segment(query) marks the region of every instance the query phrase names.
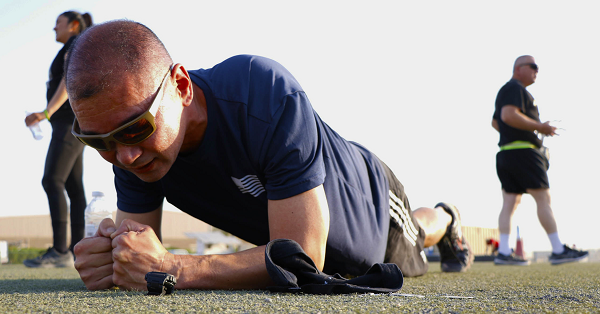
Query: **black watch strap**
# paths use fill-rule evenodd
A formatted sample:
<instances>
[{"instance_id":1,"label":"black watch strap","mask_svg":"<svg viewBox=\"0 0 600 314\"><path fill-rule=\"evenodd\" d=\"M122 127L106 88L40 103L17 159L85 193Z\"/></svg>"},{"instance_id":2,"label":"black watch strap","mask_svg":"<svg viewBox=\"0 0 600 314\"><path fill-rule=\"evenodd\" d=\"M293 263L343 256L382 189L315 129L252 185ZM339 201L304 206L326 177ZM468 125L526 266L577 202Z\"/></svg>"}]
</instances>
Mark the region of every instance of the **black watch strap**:
<instances>
[{"instance_id":1,"label":"black watch strap","mask_svg":"<svg viewBox=\"0 0 600 314\"><path fill-rule=\"evenodd\" d=\"M149 272L145 275L145 279L147 282L148 295L161 295L170 294L174 291L174 287L176 284L176 278L172 275L167 273L161 272Z\"/></svg>"}]
</instances>

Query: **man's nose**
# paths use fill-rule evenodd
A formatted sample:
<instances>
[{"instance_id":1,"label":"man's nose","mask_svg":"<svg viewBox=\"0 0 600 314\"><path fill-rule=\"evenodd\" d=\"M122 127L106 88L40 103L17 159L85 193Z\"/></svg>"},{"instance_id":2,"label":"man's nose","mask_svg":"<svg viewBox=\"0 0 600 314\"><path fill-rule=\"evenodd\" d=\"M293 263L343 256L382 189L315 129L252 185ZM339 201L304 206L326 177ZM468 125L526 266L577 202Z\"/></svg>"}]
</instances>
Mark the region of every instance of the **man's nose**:
<instances>
[{"instance_id":1,"label":"man's nose","mask_svg":"<svg viewBox=\"0 0 600 314\"><path fill-rule=\"evenodd\" d=\"M118 143L114 143L114 149L116 153L116 157L118 162L126 166L134 164L136 160L140 157L143 151L138 145L125 145Z\"/></svg>"}]
</instances>

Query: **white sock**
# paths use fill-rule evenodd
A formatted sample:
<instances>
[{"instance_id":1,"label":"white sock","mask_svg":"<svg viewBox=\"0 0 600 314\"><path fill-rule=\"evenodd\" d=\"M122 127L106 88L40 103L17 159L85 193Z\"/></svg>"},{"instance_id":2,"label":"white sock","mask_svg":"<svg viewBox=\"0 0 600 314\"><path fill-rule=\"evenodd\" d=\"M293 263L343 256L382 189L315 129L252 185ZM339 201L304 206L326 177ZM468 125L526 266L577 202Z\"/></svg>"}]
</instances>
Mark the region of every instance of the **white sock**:
<instances>
[{"instance_id":1,"label":"white sock","mask_svg":"<svg viewBox=\"0 0 600 314\"><path fill-rule=\"evenodd\" d=\"M499 248L498 251L501 254L506 255L510 255L512 252L509 243L510 234L500 234Z\"/></svg>"},{"instance_id":2,"label":"white sock","mask_svg":"<svg viewBox=\"0 0 600 314\"><path fill-rule=\"evenodd\" d=\"M560 240L558 233L559 232L554 232L556 233L548 234L549 241L550 240L552 246L552 250L554 254L560 254L564 252L564 249L563 244Z\"/></svg>"}]
</instances>

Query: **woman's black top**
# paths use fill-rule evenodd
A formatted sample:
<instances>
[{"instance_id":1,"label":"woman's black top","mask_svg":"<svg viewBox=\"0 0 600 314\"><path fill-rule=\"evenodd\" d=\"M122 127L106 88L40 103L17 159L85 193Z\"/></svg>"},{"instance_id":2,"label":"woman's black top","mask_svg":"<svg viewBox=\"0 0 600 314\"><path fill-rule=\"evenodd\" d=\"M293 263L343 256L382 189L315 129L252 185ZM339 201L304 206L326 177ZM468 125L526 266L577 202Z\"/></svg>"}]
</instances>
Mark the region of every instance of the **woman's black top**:
<instances>
[{"instance_id":1,"label":"woman's black top","mask_svg":"<svg viewBox=\"0 0 600 314\"><path fill-rule=\"evenodd\" d=\"M61 80L63 77L65 58L65 56L70 46L74 40L76 36L72 36L64 45L58 53L52 63L50 67L49 74L49 79L47 83L47 101L49 102L57 90ZM52 122L61 120L59 121L67 120L71 123L75 117L68 100L52 115L51 120Z\"/></svg>"}]
</instances>

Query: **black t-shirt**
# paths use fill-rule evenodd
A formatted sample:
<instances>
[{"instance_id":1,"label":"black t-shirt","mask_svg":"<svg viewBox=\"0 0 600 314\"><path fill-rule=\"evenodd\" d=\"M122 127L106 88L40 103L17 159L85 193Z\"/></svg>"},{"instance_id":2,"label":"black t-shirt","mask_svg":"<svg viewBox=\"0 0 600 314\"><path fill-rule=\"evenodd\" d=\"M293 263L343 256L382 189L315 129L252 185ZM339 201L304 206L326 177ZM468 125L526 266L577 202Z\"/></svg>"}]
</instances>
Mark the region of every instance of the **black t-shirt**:
<instances>
[{"instance_id":1,"label":"black t-shirt","mask_svg":"<svg viewBox=\"0 0 600 314\"><path fill-rule=\"evenodd\" d=\"M500 139L498 145L501 146L516 141L527 141L539 147L542 147L542 141L534 132L518 129L510 126L503 122L501 118L501 112L503 107L507 105L512 105L520 108L520 111L530 118L539 122L539 112L537 107L534 103L534 99L532 96L519 81L515 79L510 79L500 90L497 95L495 106L495 111L493 117L498 123L500 134Z\"/></svg>"},{"instance_id":2,"label":"black t-shirt","mask_svg":"<svg viewBox=\"0 0 600 314\"><path fill-rule=\"evenodd\" d=\"M70 46L74 40L76 36L72 36L64 45L58 53L52 63L49 70L49 79L47 83L47 101L49 102L55 93L63 77L64 68L65 56ZM71 122L73 121L75 117L70 105L68 99L52 116L51 121L68 120Z\"/></svg>"}]
</instances>

